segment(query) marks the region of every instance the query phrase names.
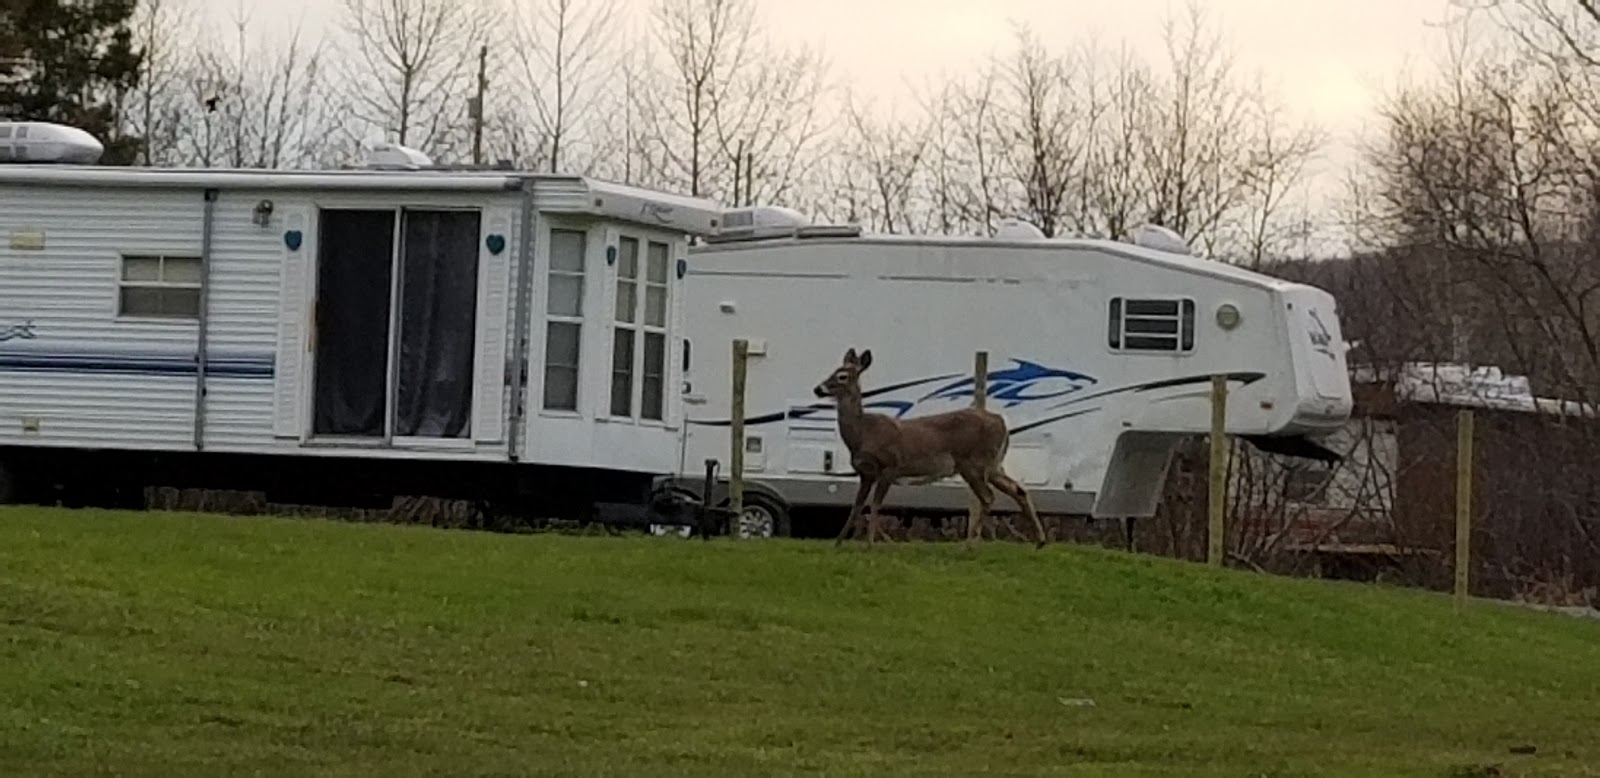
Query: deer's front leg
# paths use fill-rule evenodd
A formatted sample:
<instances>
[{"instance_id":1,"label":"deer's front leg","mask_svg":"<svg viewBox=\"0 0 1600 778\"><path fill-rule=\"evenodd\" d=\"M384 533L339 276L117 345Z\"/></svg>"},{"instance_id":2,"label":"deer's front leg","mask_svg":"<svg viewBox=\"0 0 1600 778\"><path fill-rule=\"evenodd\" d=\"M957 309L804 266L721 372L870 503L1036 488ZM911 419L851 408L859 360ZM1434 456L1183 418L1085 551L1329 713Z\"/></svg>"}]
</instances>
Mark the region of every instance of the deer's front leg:
<instances>
[{"instance_id":1,"label":"deer's front leg","mask_svg":"<svg viewBox=\"0 0 1600 778\"><path fill-rule=\"evenodd\" d=\"M873 480L863 474L849 515L836 539L836 547L842 544L845 537L862 517L863 508L873 484Z\"/></svg>"},{"instance_id":2,"label":"deer's front leg","mask_svg":"<svg viewBox=\"0 0 1600 778\"><path fill-rule=\"evenodd\" d=\"M868 543L869 547L874 544L878 522L881 511L881 507L887 492L894 482L892 478L880 478L877 482L874 489L870 515L867 521Z\"/></svg>"}]
</instances>

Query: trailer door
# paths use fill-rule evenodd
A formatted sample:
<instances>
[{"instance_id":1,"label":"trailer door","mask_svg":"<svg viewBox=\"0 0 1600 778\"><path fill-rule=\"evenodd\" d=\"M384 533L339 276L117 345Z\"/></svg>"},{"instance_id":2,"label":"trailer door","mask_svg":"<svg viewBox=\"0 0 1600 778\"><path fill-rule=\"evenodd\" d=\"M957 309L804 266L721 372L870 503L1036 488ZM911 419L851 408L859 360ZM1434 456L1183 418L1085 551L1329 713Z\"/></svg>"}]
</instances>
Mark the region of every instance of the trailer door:
<instances>
[{"instance_id":1,"label":"trailer door","mask_svg":"<svg viewBox=\"0 0 1600 778\"><path fill-rule=\"evenodd\" d=\"M313 416L313 435L367 438L465 438L472 435L481 216L477 210L330 210L321 210L318 249Z\"/></svg>"}]
</instances>

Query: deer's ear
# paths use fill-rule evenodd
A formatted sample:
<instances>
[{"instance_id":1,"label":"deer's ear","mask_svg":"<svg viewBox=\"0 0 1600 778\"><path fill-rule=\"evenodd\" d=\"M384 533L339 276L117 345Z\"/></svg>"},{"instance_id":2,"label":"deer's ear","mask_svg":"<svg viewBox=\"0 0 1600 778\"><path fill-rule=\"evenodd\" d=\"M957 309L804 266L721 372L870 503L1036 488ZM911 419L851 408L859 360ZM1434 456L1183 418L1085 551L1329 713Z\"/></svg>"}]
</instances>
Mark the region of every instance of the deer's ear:
<instances>
[{"instance_id":1,"label":"deer's ear","mask_svg":"<svg viewBox=\"0 0 1600 778\"><path fill-rule=\"evenodd\" d=\"M864 370L868 368L872 361L872 353L869 348L861 353L860 358L859 369Z\"/></svg>"},{"instance_id":2,"label":"deer's ear","mask_svg":"<svg viewBox=\"0 0 1600 778\"><path fill-rule=\"evenodd\" d=\"M847 364L853 364L857 363L858 359L856 351L852 346L844 353L843 362Z\"/></svg>"}]
</instances>

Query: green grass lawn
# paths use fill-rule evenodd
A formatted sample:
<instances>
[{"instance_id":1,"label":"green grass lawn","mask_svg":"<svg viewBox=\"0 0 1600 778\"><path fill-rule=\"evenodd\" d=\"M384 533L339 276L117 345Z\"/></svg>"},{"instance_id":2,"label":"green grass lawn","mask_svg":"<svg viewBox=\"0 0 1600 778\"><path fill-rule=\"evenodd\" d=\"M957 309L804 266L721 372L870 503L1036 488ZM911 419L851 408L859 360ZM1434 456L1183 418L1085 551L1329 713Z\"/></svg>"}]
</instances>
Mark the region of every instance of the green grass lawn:
<instances>
[{"instance_id":1,"label":"green grass lawn","mask_svg":"<svg viewBox=\"0 0 1600 778\"><path fill-rule=\"evenodd\" d=\"M978 775L1600 775L1600 624L1483 602L1457 615L1447 598L1414 592L1261 576L1075 547L900 545L835 550L830 543L496 535L336 522L10 508L0 515L0 775L279 775Z\"/></svg>"}]
</instances>

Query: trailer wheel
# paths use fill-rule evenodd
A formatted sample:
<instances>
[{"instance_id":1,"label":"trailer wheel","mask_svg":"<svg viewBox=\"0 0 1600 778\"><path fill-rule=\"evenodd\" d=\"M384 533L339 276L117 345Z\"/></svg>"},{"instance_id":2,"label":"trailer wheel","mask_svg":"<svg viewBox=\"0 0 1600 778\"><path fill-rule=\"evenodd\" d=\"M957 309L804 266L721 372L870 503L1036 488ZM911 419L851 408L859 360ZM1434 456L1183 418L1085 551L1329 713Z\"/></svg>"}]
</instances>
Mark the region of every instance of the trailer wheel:
<instances>
[{"instance_id":1,"label":"trailer wheel","mask_svg":"<svg viewBox=\"0 0 1600 778\"><path fill-rule=\"evenodd\" d=\"M783 507L764 495L757 493L744 494L742 515L738 519L736 530L741 538L760 537L788 537L791 531L789 514Z\"/></svg>"}]
</instances>

